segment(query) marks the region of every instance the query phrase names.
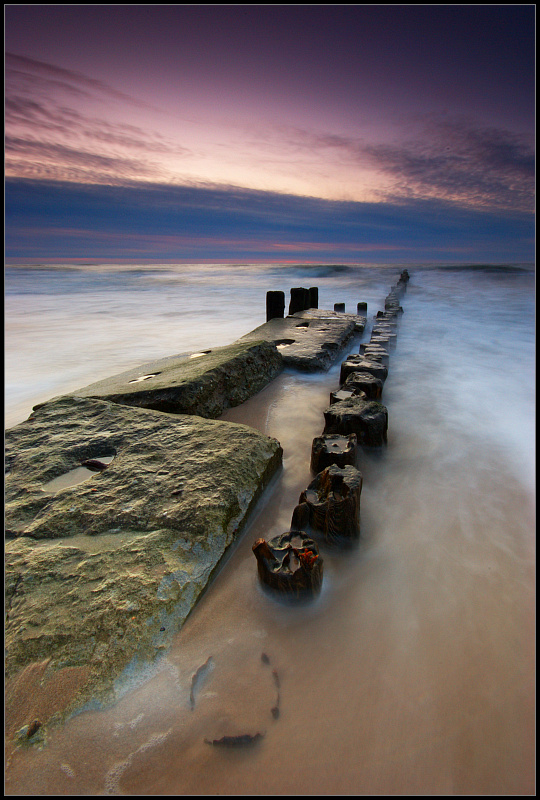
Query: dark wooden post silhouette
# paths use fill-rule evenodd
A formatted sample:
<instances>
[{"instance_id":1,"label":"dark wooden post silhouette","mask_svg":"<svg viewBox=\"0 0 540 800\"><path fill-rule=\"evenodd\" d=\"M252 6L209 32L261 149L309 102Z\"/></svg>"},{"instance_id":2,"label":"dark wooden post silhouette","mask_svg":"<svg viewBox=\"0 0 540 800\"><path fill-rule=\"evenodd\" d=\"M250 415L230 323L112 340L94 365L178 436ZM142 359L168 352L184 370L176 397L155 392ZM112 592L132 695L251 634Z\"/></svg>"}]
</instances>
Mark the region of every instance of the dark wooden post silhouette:
<instances>
[{"instance_id":1,"label":"dark wooden post silhouette","mask_svg":"<svg viewBox=\"0 0 540 800\"><path fill-rule=\"evenodd\" d=\"M284 318L285 300L285 296L283 291L268 291L266 295L266 319L268 321L274 318Z\"/></svg>"}]
</instances>

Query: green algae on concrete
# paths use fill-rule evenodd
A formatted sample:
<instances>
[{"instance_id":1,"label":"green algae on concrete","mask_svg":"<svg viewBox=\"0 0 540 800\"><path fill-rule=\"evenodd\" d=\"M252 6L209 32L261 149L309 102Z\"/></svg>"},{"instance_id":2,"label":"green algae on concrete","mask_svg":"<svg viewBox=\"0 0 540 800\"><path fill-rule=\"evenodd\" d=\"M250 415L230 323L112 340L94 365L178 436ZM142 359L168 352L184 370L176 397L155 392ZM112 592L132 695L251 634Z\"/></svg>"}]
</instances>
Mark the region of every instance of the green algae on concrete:
<instances>
[{"instance_id":1,"label":"green algae on concrete","mask_svg":"<svg viewBox=\"0 0 540 800\"><path fill-rule=\"evenodd\" d=\"M282 451L278 442L243 425L191 416L166 414L87 398L63 397L40 406L28 420L6 432L6 584L5 667L8 680L29 665L50 659L47 671L84 667L87 677L71 709L94 697L114 699L113 684L132 662L149 663L166 648L203 591L230 544L234 541L263 490L281 463ZM115 455L111 465L78 484L51 494L44 493L43 484L83 462L107 452Z\"/></svg>"},{"instance_id":2,"label":"green algae on concrete","mask_svg":"<svg viewBox=\"0 0 540 800\"><path fill-rule=\"evenodd\" d=\"M256 341L238 342L226 346L187 355L175 355L144 364L139 367L94 383L70 393L78 397L92 397L132 406L179 414L195 414L202 417L215 418L221 415L227 408L237 406L266 386L283 369L283 361L275 345L262 338Z\"/></svg>"}]
</instances>

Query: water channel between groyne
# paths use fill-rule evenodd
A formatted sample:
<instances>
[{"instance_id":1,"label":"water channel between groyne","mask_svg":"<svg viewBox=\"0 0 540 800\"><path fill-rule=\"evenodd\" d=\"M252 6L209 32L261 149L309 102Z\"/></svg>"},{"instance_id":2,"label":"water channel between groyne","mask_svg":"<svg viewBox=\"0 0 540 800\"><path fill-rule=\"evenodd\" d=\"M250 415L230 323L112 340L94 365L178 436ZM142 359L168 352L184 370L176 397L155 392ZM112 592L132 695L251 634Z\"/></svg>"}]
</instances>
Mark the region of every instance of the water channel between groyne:
<instances>
[{"instance_id":1,"label":"water channel between groyne","mask_svg":"<svg viewBox=\"0 0 540 800\"><path fill-rule=\"evenodd\" d=\"M358 465L364 476L361 507L361 540L353 551L321 549L326 562L323 592L314 603L296 608L275 603L259 589L251 546L258 535L268 538L287 529L299 494L311 479L309 460L311 440L323 430L322 412L339 381L339 361L323 375L304 375L287 370L248 402L223 414L224 419L245 423L279 439L284 449L284 468L266 492L248 529L176 638L159 671L109 710L80 714L54 733L43 750L23 753L11 764L18 793L99 794L485 794L526 793L532 787L533 710L530 705L531 677L522 658L532 625L521 613L529 604L532 580L528 539L532 512L520 486L507 474L494 474L489 462L495 453L470 441L455 447L456 431L429 402L429 390L420 398L410 379L422 366L415 357L414 334L408 327L406 297L405 312L383 397L390 416L388 446L381 452L360 452ZM240 720L246 729L264 731L264 738L251 748L224 750L206 745L212 723L220 715ZM193 705L189 704L193 674L206 663ZM269 713L279 691L279 718Z\"/></svg>"}]
</instances>

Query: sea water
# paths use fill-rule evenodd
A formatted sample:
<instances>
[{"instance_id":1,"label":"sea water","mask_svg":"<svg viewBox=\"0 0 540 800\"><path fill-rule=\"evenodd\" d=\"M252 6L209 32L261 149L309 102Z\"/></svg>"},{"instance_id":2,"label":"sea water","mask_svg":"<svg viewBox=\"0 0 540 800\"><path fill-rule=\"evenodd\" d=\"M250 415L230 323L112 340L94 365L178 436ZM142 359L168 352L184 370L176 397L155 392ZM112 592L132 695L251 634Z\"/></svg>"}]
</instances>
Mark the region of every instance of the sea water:
<instances>
[{"instance_id":1,"label":"sea water","mask_svg":"<svg viewBox=\"0 0 540 800\"><path fill-rule=\"evenodd\" d=\"M369 268L354 270L343 266L291 268L254 265L131 265L97 264L92 266L60 265L7 268L5 272L6 398L6 427L26 419L34 404L160 357L229 344L266 321L265 297L268 290L284 290L288 302L290 287L318 285L320 308L333 308L334 302L345 301L347 294L376 303L382 298L393 271ZM357 312L351 301L347 310Z\"/></svg>"},{"instance_id":2,"label":"sea water","mask_svg":"<svg viewBox=\"0 0 540 800\"><path fill-rule=\"evenodd\" d=\"M18 752L9 765L10 787L20 793L233 794L521 794L534 793L534 272L528 265L407 265L410 274L383 399L389 414L388 445L382 450L358 452L363 479L360 545L347 553L322 546L325 570L322 594L314 603L297 609L274 602L258 586L252 542L287 530L299 493L310 482L309 461L312 438L322 432L329 393L338 387L340 358L327 373L308 375L288 370L256 396L222 417L251 425L281 440L285 465L265 494L243 536L153 674L133 674L113 708L80 714L51 734L43 750ZM34 403L163 356L227 344L265 321L265 291L318 286L321 309L342 301L352 313L359 301L368 301L368 330L403 266L165 265L158 267L99 265L84 268L59 265L6 271L6 415L9 425L25 419ZM253 747L228 750L206 744L221 719L263 736ZM189 703L192 677L210 658L213 668L199 688L195 709ZM268 713L279 700L279 717Z\"/></svg>"}]
</instances>

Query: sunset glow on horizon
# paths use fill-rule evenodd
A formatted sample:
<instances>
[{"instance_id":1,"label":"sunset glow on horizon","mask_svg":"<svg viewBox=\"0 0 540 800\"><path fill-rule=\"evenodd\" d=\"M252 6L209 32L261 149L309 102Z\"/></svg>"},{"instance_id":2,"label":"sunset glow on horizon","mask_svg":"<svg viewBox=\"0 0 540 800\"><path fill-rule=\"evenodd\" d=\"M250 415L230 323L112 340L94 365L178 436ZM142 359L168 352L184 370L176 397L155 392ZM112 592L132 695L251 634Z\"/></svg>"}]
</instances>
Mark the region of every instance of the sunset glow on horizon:
<instances>
[{"instance_id":1,"label":"sunset glow on horizon","mask_svg":"<svg viewBox=\"0 0 540 800\"><path fill-rule=\"evenodd\" d=\"M532 259L534 251L534 7L524 6L6 6L6 257L11 258L172 258L184 259L275 258L277 250L311 259L318 251L358 261L386 251L400 258L452 258L455 251L464 250L469 258Z\"/></svg>"}]
</instances>

